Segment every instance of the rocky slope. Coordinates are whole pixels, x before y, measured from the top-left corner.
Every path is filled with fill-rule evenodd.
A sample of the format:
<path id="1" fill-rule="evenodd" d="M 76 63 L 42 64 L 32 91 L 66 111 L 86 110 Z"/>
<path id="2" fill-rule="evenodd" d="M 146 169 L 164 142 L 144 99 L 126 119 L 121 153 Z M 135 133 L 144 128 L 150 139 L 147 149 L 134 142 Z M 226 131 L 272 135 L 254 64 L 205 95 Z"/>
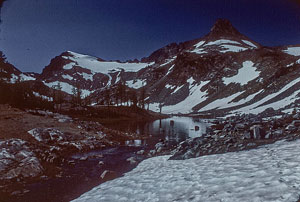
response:
<path id="1" fill-rule="evenodd" d="M 70 159 L 71 154 L 82 153 L 89 151 L 102 150 L 108 147 L 116 147 L 124 144 L 125 140 L 130 140 L 138 138 L 136 134 L 126 133 L 106 128 L 102 125 L 96 122 L 74 120 L 68 116 L 41 110 L 30 110 L 26 112 L 6 105 L 0 105 L 0 177 L 0 201 L 20 201 L 12 198 L 22 196 L 28 192 L 24 187 L 29 184 L 42 181 L 48 179 L 62 178 L 62 169 L 67 165 L 73 166 L 76 162 Z M 79 161 L 84 161 L 88 159 L 84 158 Z"/>
<path id="2" fill-rule="evenodd" d="M 246 113 L 258 114 L 274 108 L 275 114 L 281 111 L 290 112 L 297 106 L 300 89 L 300 45 L 277 47 L 266 47 L 250 39 L 241 33 L 227 20 L 219 18 L 208 34 L 201 38 L 181 43 L 172 43 L 154 52 L 148 57 L 138 60 L 126 62 L 112 61 L 106 61 L 100 58 L 76 53 L 69 51 L 65 52 L 51 60 L 50 64 L 44 69 L 41 75 L 34 75 L 37 81 L 43 82 L 47 87 L 53 87 L 60 83 L 62 90 L 71 95 L 74 88 L 81 88 L 83 96 L 90 96 L 95 103 L 104 99 L 104 89 L 113 88 L 120 82 L 125 83 L 128 88 L 138 91 L 145 90 L 146 100 L 150 105 L 150 110 L 168 113 L 219 115 Z"/>

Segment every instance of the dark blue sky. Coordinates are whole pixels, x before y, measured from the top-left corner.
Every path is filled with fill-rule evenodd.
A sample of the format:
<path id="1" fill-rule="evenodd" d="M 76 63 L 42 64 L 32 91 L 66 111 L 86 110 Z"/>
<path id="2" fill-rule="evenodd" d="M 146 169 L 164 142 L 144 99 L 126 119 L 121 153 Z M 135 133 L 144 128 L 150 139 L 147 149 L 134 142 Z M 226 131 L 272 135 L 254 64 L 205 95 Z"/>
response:
<path id="1" fill-rule="evenodd" d="M 180 42 L 201 37 L 207 33 L 217 18 L 228 18 L 238 30 L 252 39 L 264 45 L 273 46 L 288 44 L 300 44 L 300 3 L 296 0 L 187 0 L 64 0 L 8 0 L 4 5 L 1 12 L 2 20 L 0 38 L 0 48 L 5 54 L 10 62 L 23 71 L 30 71 L 41 72 L 42 68 L 48 64 L 52 58 L 67 50 L 93 55 L 109 60 L 114 59 L 124 60 L 144 57 L 159 48 L 172 42 Z"/>

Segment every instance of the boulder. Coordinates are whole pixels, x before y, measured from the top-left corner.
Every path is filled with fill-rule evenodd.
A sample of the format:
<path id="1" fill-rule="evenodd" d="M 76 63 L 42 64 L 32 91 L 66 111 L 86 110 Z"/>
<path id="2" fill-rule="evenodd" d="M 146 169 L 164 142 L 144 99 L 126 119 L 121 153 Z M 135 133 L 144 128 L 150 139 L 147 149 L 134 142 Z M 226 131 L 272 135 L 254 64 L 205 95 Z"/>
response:
<path id="1" fill-rule="evenodd" d="M 131 157 L 125 160 L 131 163 L 129 164 L 137 164 L 138 163 L 136 159 L 137 158 Z"/>
<path id="2" fill-rule="evenodd" d="M 249 132 L 245 132 L 243 135 L 244 138 L 247 139 L 251 139 L 251 133 Z"/>
<path id="3" fill-rule="evenodd" d="M 292 126 L 293 125 L 297 127 L 299 127 L 300 125 L 300 120 L 293 120 L 292 122 Z"/>
<path id="4" fill-rule="evenodd" d="M 101 180 L 106 181 L 111 180 L 117 177 L 116 173 L 114 171 L 106 170 L 102 172 L 101 177 L 100 175 Z"/>
<path id="5" fill-rule="evenodd" d="M 0 180 L 10 180 L 20 178 L 18 177 L 24 178 L 28 178 L 35 177 L 43 173 L 43 168 L 35 154 L 29 149 L 28 143 L 22 140 L 18 139 L 11 139 L 4 141 L 0 141 Z"/>
<path id="6" fill-rule="evenodd" d="M 265 132 L 260 125 L 253 125 L 255 126 L 251 126 L 250 129 L 253 133 L 253 139 L 264 139 L 265 135 Z"/>
<path id="7" fill-rule="evenodd" d="M 290 124 L 285 128 L 288 132 L 296 132 L 297 131 L 297 127 L 294 126 L 296 125 Z"/>
<path id="8" fill-rule="evenodd" d="M 65 135 L 60 131 L 56 129 L 52 128 L 45 128 L 47 129 L 40 128 L 36 128 L 29 131 L 27 132 L 34 138 L 38 141 L 41 142 L 48 144 L 52 143 L 61 142 L 66 139 Z"/>

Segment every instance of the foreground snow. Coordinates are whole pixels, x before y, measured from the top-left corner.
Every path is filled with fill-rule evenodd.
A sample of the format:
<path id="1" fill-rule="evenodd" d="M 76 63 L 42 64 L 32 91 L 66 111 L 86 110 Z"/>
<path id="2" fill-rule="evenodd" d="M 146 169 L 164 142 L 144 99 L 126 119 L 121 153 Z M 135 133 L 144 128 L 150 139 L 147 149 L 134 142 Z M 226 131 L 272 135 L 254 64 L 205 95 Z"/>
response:
<path id="1" fill-rule="evenodd" d="M 300 140 L 290 142 L 281 141 L 271 145 L 267 145 L 254 150 L 206 156 L 182 161 L 168 161 L 169 156 L 156 157 L 145 160 L 132 171 L 128 173 L 123 177 L 105 183 L 84 194 L 79 198 L 73 201 L 99 201 L 103 202 L 114 201 L 160 201 L 164 202 L 173 201 L 225 201 L 231 202 L 234 201 L 247 201 L 251 202 L 260 201 L 289 201 L 294 202 L 298 200 L 300 192 L 300 159 L 299 150 Z"/>

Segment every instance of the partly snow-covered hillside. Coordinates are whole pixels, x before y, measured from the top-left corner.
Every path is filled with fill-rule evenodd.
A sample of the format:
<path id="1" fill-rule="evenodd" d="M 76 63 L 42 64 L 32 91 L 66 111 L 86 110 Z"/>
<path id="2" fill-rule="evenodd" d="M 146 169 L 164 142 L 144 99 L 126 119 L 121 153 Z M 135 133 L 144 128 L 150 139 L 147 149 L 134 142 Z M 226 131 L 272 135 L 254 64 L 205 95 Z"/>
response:
<path id="1" fill-rule="evenodd" d="M 59 84 L 64 92 L 72 94 L 74 88 L 81 88 L 83 96 L 91 96 L 91 101 L 100 103 L 106 89 L 114 89 L 118 83 L 126 84 L 127 88 L 136 91 L 138 95 L 143 90 L 150 109 L 154 111 L 160 111 L 164 113 L 176 113 L 212 114 L 223 115 L 235 113 L 253 113 L 257 114 L 271 109 L 288 112 L 292 111 L 297 106 L 300 87 L 300 46 L 264 47 L 242 34 L 227 20 L 219 19 L 207 35 L 197 39 L 180 43 L 172 43 L 155 51 L 148 57 L 128 62 L 112 61 L 106 61 L 100 58 L 68 51 L 52 59 L 49 65 L 45 67 L 41 75 L 34 75 L 17 72 L 10 72 L 9 82 L 14 82 L 20 77 L 24 80 L 36 80 L 51 88 Z"/>
<path id="2" fill-rule="evenodd" d="M 94 57 L 73 52 L 68 51 L 53 59 L 49 65 L 44 69 L 41 75 L 40 79 L 43 80 L 44 84 L 50 87 L 55 86 L 59 83 L 62 87 L 62 90 L 69 94 L 72 94 L 72 89 L 79 86 L 82 90 L 84 96 L 88 96 L 93 92 L 98 89 L 109 87 L 114 84 L 118 83 L 124 77 L 127 79 L 133 78 L 136 72 L 152 64 L 151 63 L 133 62 L 123 62 L 125 63 L 114 61 L 105 61 L 99 58 Z"/>
<path id="3" fill-rule="evenodd" d="M 113 201 L 146 201 L 150 202 L 181 201 L 193 201 L 197 202 L 202 201 L 209 202 L 222 201 L 227 202 L 238 201 L 251 202 L 255 201 L 274 202 L 294 202 L 299 199 L 300 187 L 300 157 L 298 153 L 299 140 L 291 142 L 281 141 L 255 149 L 246 151 L 204 156 L 186 160 L 168 160 L 169 156 L 161 156 L 148 159 L 139 164 L 137 168 L 130 172 L 125 174 L 125 176 L 102 184 L 79 197 L 73 202 L 96 201 L 106 202 Z"/>

